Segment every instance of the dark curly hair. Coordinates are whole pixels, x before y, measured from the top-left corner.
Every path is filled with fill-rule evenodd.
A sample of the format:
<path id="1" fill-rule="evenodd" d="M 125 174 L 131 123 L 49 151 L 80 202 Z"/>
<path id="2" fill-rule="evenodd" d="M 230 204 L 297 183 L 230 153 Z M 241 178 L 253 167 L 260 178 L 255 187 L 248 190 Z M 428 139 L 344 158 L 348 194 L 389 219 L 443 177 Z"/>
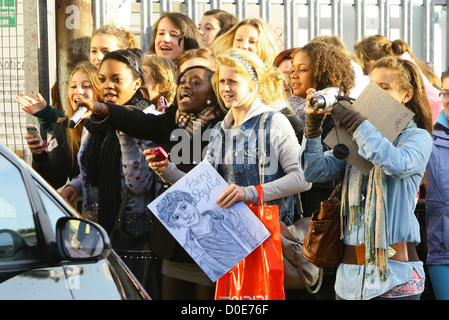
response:
<path id="1" fill-rule="evenodd" d="M 174 225 L 170 223 L 170 218 L 174 213 L 177 206 L 182 202 L 186 202 L 194 205 L 197 203 L 194 199 L 189 193 L 178 190 L 174 190 L 176 191 L 166 193 L 161 201 L 156 206 L 159 213 L 159 218 L 167 223 L 168 225 L 173 227 Z"/>
<path id="2" fill-rule="evenodd" d="M 311 60 L 312 80 L 313 88 L 320 90 L 331 87 L 339 87 L 340 91 L 347 97 L 355 84 L 355 74 L 349 58 L 340 50 L 323 42 L 317 41 L 312 41 L 297 50 L 295 54 L 299 52 L 306 52 Z"/>

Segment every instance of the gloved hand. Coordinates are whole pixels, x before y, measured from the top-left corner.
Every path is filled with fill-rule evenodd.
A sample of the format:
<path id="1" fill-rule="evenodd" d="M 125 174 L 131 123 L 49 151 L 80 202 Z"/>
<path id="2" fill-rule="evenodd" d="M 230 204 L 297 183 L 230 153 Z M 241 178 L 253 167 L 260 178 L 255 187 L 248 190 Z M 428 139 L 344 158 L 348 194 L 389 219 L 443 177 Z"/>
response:
<path id="1" fill-rule="evenodd" d="M 361 115 L 358 111 L 354 110 L 350 102 L 342 100 L 337 103 L 333 105 L 332 116 L 336 125 L 340 127 L 344 128 L 351 134 L 353 134 L 360 124 L 368 118 Z"/>
<path id="2" fill-rule="evenodd" d="M 323 130 L 322 129 L 322 125 L 325 114 L 311 114 L 306 112 L 305 118 L 305 122 L 304 135 L 309 139 L 315 138 L 321 136 Z"/>

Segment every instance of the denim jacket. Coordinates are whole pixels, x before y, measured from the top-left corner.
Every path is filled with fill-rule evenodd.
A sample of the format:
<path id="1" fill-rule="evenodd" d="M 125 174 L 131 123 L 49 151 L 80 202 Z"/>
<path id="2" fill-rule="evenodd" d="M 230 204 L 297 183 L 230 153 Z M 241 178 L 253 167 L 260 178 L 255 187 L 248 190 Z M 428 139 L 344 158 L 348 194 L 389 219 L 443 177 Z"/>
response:
<path id="1" fill-rule="evenodd" d="M 354 133 L 353 138 L 359 147 L 358 154 L 381 169 L 387 180 L 387 237 L 390 244 L 398 242 L 409 242 L 418 244 L 420 240 L 419 222 L 414 214 L 415 200 L 432 149 L 431 136 L 427 131 L 417 128 L 416 124 L 402 132 L 392 144 L 368 121 L 364 121 Z M 416 270 L 421 278 L 425 278 L 423 262 L 400 262 L 392 260 L 388 260 L 389 275 L 386 281 L 377 280 L 369 283 L 365 281 L 365 265 L 354 265 L 340 264 L 338 268 L 335 286 L 336 293 L 344 299 L 370 299 L 379 296 L 393 288 L 412 279 L 413 270 Z M 340 177 L 344 172 L 346 165 L 346 161 L 337 159 L 333 156 L 332 150 L 323 153 L 320 138 L 304 139 L 303 144 L 302 164 L 307 181 L 318 182 Z M 365 238 L 365 225 L 363 215 L 359 226 L 351 232 L 344 235 L 344 243 L 348 245 L 364 244 Z"/>
<path id="2" fill-rule="evenodd" d="M 270 129 L 274 121 L 274 114 L 282 115 L 274 109 L 262 104 L 259 100 L 252 104 L 249 114 L 240 127 L 233 127 L 226 125 L 227 117 L 222 123 L 218 123 L 211 133 L 208 152 L 206 158 L 224 178 L 229 183 L 233 183 L 243 187 L 251 186 L 272 182 L 286 175 L 277 157 L 279 150 L 272 150 L 270 133 Z M 281 220 L 288 225 L 292 223 L 294 214 L 294 198 L 292 194 L 280 197 L 271 201 L 266 201 L 267 204 L 272 204 L 279 205 L 280 215 Z M 261 159 L 259 143 L 264 143 L 266 154 L 262 173 L 258 168 Z M 260 122 L 263 114 L 267 115 L 263 126 L 264 135 L 258 135 Z M 297 142 L 297 140 L 292 129 L 292 136 L 286 139 L 292 139 Z M 304 182 L 306 190 L 310 188 L 310 184 Z M 265 182 L 261 183 L 260 176 L 261 172 Z M 264 141 L 259 141 L 262 136 Z M 279 149 L 283 146 L 275 146 Z"/>

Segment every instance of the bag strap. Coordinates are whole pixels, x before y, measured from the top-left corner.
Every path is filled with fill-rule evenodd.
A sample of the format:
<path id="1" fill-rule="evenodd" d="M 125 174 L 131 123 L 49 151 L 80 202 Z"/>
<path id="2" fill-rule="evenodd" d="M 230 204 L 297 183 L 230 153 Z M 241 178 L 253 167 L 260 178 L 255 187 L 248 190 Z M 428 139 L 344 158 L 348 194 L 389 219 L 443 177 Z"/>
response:
<path id="1" fill-rule="evenodd" d="M 307 283 L 302 267 L 301 252 L 301 247 L 299 247 L 300 243 L 298 243 L 298 239 L 292 234 L 290 230 L 285 223 L 281 221 L 280 225 L 281 231 L 282 236 L 291 241 L 297 242 L 295 246 L 294 244 L 292 249 L 293 249 L 297 263 L 297 268 L 299 272 L 301 279 L 305 285 L 306 290 L 311 294 L 316 294 L 320 289 L 322 284 L 323 278 L 323 269 L 319 267 L 318 283 L 315 285 L 315 289 L 310 288 L 312 287 Z"/>
<path id="2" fill-rule="evenodd" d="M 328 200 L 330 200 L 336 196 L 340 189 L 342 185 L 344 178 L 345 175 L 343 175 L 343 176 L 337 184 L 330 196 L 329 196 Z"/>
<path id="3" fill-rule="evenodd" d="M 124 219 L 126 208 L 127 201 L 129 190 L 126 186 L 126 189 L 119 208 L 117 215 L 117 216 L 113 231 L 114 230 L 122 230 L 122 223 Z"/>
<path id="4" fill-rule="evenodd" d="M 298 270 L 301 278 L 303 282 L 305 285 L 306 290 L 311 294 L 316 294 L 320 289 L 322 284 L 323 278 L 323 268 L 319 268 L 319 272 L 318 281 L 313 290 L 311 288 L 307 282 L 303 272 L 302 265 L 301 257 L 300 253 L 296 250 L 294 250 L 298 266 Z"/>
<path id="5" fill-rule="evenodd" d="M 260 185 L 256 185 L 255 187 L 258 194 L 259 202 L 259 206 L 263 206 L 263 187 Z"/>

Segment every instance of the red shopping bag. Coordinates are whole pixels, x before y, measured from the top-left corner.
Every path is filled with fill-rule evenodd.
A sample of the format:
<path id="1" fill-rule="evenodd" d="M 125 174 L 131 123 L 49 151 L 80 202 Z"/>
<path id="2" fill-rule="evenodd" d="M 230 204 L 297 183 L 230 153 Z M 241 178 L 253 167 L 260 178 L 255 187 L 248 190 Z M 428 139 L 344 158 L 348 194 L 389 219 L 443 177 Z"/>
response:
<path id="1" fill-rule="evenodd" d="M 256 186 L 259 196 L 259 206 L 250 206 L 250 208 L 272 235 L 257 248 L 221 278 L 216 283 L 215 300 L 285 300 L 284 285 L 284 272 L 280 226 L 279 207 L 276 205 L 263 205 L 263 190 L 261 186 Z"/>

